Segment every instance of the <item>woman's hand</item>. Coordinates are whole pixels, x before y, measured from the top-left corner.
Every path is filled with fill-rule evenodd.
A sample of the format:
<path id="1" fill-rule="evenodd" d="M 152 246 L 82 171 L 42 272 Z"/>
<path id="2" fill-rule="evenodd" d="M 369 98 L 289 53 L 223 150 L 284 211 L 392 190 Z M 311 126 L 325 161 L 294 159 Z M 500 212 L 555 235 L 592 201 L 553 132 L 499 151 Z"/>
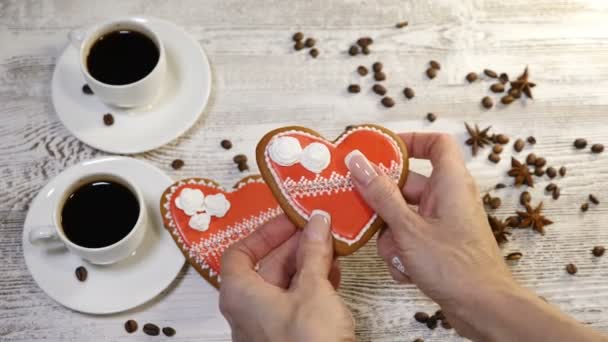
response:
<path id="1" fill-rule="evenodd" d="M 355 341 L 354 332 L 354 322 L 351 314 L 335 290 L 339 283 L 340 275 L 337 262 L 333 260 L 333 246 L 330 231 L 330 216 L 323 212 L 314 212 L 303 232 L 297 231 L 294 225 L 284 216 L 277 218 L 261 227 L 246 238 L 230 247 L 224 254 L 222 261 L 222 282 L 220 290 L 220 309 L 232 328 L 233 341 Z"/>

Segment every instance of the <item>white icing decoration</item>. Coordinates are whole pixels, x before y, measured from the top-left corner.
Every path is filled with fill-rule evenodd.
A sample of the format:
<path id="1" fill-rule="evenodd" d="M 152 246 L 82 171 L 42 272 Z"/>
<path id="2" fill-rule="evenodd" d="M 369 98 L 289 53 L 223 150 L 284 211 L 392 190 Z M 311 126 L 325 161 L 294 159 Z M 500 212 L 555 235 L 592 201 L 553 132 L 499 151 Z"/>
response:
<path id="1" fill-rule="evenodd" d="M 316 173 L 320 173 L 329 165 L 331 158 L 331 154 L 327 146 L 321 143 L 315 142 L 308 145 L 302 152 L 300 156 L 300 162 L 303 167 L 312 172 Z"/>
<path id="2" fill-rule="evenodd" d="M 182 210 L 189 216 L 196 214 L 196 213 L 205 209 L 205 197 L 201 190 L 195 189 L 184 188 L 180 193 L 180 194 L 175 200 L 175 204 L 178 208 Z"/>
<path id="3" fill-rule="evenodd" d="M 205 202 L 206 212 L 210 215 L 217 217 L 223 217 L 229 209 L 231 205 L 229 201 L 226 198 L 224 194 L 219 193 L 214 195 L 206 195 Z"/>
<path id="4" fill-rule="evenodd" d="M 206 231 L 209 227 L 210 221 L 211 221 L 211 217 L 209 214 L 205 213 L 201 213 L 192 216 L 189 221 L 189 225 L 191 228 L 196 230 L 202 232 Z"/>
<path id="5" fill-rule="evenodd" d="M 279 137 L 274 140 L 269 147 L 269 154 L 271 159 L 278 164 L 282 166 L 290 166 L 296 164 L 299 160 L 302 150 L 301 146 L 299 142 L 296 138 L 287 136 L 282 136 L 284 137 Z"/>

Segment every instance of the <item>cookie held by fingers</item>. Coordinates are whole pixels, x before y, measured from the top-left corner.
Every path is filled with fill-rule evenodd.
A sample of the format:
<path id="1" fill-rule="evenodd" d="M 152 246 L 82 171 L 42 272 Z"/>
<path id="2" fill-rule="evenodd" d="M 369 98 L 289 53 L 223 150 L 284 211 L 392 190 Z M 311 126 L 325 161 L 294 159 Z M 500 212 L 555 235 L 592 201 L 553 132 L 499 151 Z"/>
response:
<path id="1" fill-rule="evenodd" d="M 384 223 L 379 217 L 365 202 L 355 188 L 345 160 L 351 152 L 358 150 L 398 184 L 400 188 L 404 186 L 408 171 L 408 156 L 407 149 L 403 142 L 396 134 L 381 126 L 366 124 L 352 127 L 333 141 L 327 140 L 318 133 L 305 127 L 292 126 L 276 129 L 266 134 L 257 145 L 256 158 L 261 174 L 286 214 L 298 227 L 303 228 L 315 209 L 326 211 L 332 216 L 332 234 L 334 241 L 334 249 L 337 255 L 347 255 L 353 253 L 367 242 Z"/>

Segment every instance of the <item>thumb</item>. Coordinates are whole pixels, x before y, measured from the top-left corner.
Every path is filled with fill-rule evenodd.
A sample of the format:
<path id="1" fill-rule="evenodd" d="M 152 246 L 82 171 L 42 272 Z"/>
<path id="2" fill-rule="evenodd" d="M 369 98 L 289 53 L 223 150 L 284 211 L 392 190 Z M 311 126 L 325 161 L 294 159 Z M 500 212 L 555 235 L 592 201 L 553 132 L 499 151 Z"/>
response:
<path id="1" fill-rule="evenodd" d="M 299 283 L 311 280 L 317 281 L 321 279 L 327 280 L 329 275 L 333 260 L 333 246 L 330 231 L 330 224 L 331 220 L 330 215 L 326 212 L 318 210 L 314 210 L 307 224 L 304 229 L 300 239 L 300 244 L 297 253 L 297 278 Z"/>
<path id="2" fill-rule="evenodd" d="M 345 157 L 345 163 L 351 173 L 353 180 L 359 193 L 370 207 L 388 224 L 396 238 L 398 240 L 405 235 L 416 232 L 416 227 L 420 218 L 406 203 L 398 186 L 395 181 L 385 174 L 378 168 L 374 167 L 362 153 L 358 150 L 354 150 Z"/>

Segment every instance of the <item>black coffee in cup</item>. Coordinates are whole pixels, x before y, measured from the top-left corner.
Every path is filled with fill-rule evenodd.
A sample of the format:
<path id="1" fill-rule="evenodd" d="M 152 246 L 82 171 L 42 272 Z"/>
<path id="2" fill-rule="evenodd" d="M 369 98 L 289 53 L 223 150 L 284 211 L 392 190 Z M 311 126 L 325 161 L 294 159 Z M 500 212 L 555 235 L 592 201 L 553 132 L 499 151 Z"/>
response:
<path id="1" fill-rule="evenodd" d="M 99 248 L 109 246 L 119 241 L 129 234 L 138 220 L 140 209 L 138 200 L 131 190 L 119 183 L 113 181 L 97 180 L 82 185 L 70 194 L 65 201 L 61 213 L 61 227 L 68 240 L 79 246 L 89 248 Z"/>
<path id="2" fill-rule="evenodd" d="M 153 40 L 146 35 L 134 30 L 122 29 L 107 33 L 99 37 L 91 46 L 86 61 L 87 69 L 93 78 L 103 83 L 111 85 L 124 85 L 136 82 L 147 76 L 155 67 L 159 59 L 160 54 L 159 49 Z"/>

